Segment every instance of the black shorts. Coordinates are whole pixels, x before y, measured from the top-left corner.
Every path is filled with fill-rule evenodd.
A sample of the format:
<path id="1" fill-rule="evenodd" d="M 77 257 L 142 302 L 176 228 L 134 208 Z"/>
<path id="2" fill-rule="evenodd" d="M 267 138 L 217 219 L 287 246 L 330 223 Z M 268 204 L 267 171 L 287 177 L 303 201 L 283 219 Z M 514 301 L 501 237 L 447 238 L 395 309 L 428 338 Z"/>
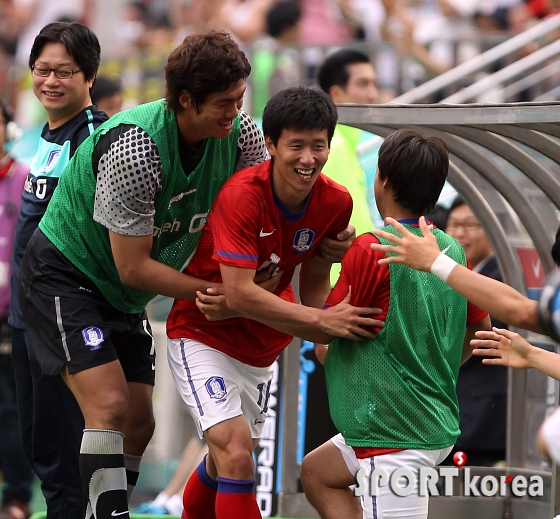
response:
<path id="1" fill-rule="evenodd" d="M 31 239 L 20 268 L 19 283 L 19 296 L 26 326 L 27 339 L 33 348 L 44 374 L 53 375 L 58 374 L 66 364 L 69 374 L 72 374 L 119 359 L 127 382 L 138 382 L 155 385 L 155 345 L 150 324 L 145 311 L 138 314 L 124 313 L 113 307 L 102 295 L 89 278 L 76 268 L 41 232 L 37 231 Z"/>

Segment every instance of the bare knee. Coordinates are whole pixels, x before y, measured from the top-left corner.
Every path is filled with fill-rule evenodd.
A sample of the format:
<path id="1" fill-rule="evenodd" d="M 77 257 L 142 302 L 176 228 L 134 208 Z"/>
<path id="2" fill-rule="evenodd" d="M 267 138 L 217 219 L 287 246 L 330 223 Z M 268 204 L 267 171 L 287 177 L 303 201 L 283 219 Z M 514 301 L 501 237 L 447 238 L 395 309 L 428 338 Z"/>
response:
<path id="1" fill-rule="evenodd" d="M 86 428 L 114 430 L 124 432 L 125 424 L 128 412 L 128 394 L 125 392 L 113 390 L 104 393 L 103 398 L 98 398 L 93 402 L 87 404 L 86 409 L 82 409 L 83 411 L 86 424 Z"/>

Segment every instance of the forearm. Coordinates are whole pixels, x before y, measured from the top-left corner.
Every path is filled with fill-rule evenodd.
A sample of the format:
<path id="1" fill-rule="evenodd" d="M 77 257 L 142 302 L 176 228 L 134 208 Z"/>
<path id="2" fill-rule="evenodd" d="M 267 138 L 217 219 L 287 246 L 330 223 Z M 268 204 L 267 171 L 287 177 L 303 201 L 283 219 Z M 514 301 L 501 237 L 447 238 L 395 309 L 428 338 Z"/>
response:
<path id="1" fill-rule="evenodd" d="M 560 381 L 560 357 L 557 353 L 548 351 L 538 347 L 533 346 L 531 353 L 527 359 L 529 363 L 530 367 L 534 368 L 555 379 Z"/>
<path id="2" fill-rule="evenodd" d="M 446 280 L 447 284 L 465 297 L 474 304 L 498 319 L 514 326 L 540 333 L 544 333 L 538 319 L 537 302 L 524 296 L 506 284 L 490 278 L 482 276 L 461 265 L 456 265 L 451 272 Z"/>
<path id="3" fill-rule="evenodd" d="M 139 264 L 133 269 L 118 272 L 122 282 L 129 287 L 173 298 L 195 300 L 197 291 L 207 293 L 207 288 L 212 288 L 217 286 L 217 284 L 189 276 L 157 261 L 147 258 Z"/>

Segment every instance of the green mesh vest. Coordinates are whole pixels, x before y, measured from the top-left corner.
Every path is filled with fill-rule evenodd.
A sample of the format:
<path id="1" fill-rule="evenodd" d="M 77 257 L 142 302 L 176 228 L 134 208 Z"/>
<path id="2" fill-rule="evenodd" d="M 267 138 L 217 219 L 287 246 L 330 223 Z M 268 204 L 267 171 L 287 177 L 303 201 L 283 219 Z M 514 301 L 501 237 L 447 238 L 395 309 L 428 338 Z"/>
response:
<path id="1" fill-rule="evenodd" d="M 325 365 L 330 411 L 334 423 L 350 446 L 423 449 L 439 449 L 452 445 L 460 433 L 456 385 L 466 325 L 467 301 L 433 274 L 417 271 L 399 264 L 390 264 L 390 302 L 385 326 L 373 340 L 355 341 L 339 338 L 331 343 Z M 457 242 L 441 231 L 434 230 L 441 251 L 450 245 L 447 254 L 459 263 L 466 264 L 464 251 Z M 420 229 L 406 225 L 407 229 L 417 235 L 421 235 Z M 387 226 L 383 230 L 396 233 L 393 227 Z M 389 243 L 380 239 L 383 244 Z"/>
<path id="2" fill-rule="evenodd" d="M 234 172 L 240 128 L 240 115 L 236 118 L 233 129 L 228 137 L 223 139 L 208 138 L 204 155 L 197 167 L 187 177 L 182 169 L 178 147 L 178 130 L 175 115 L 167 109 L 163 99 L 115 115 L 97 129 L 95 133 L 82 144 L 65 170 L 40 225 L 41 230 L 73 264 L 93 280 L 106 299 L 118 310 L 129 313 L 140 313 L 155 294 L 130 288 L 121 282 L 113 260 L 109 239 L 108 229 L 93 220 L 93 214 L 96 180 L 92 165 L 93 150 L 103 132 L 122 124 L 130 124 L 138 126 L 147 132 L 156 143 L 162 166 L 162 190 L 155 196 L 154 238 L 151 254 L 152 258 L 177 270 L 182 268 L 196 248 L 206 216 L 219 189 Z"/>

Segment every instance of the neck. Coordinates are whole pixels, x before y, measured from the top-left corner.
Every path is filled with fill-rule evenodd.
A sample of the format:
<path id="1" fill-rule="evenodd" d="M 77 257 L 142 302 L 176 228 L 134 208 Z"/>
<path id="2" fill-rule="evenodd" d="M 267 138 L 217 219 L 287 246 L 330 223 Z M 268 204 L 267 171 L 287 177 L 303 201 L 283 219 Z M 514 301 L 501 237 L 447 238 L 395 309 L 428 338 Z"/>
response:
<path id="1" fill-rule="evenodd" d="M 273 173 L 272 176 L 272 181 L 274 192 L 280 201 L 284 204 L 285 208 L 293 214 L 300 213 L 304 208 L 311 189 L 307 191 L 298 192 L 285 185 L 280 185 Z"/>
<path id="2" fill-rule="evenodd" d="M 387 217 L 391 217 L 397 220 L 418 220 L 421 215 L 418 215 L 395 204 L 392 204 L 392 207 L 387 208 L 384 212 L 383 216 L 384 220 Z"/>
<path id="3" fill-rule="evenodd" d="M 56 112 L 47 113 L 47 119 L 48 125 L 51 130 L 58 128 L 75 117 L 83 110 L 92 104 L 89 97 L 86 102 L 79 108 L 70 113 L 59 114 Z"/>
<path id="4" fill-rule="evenodd" d="M 190 118 L 186 109 L 180 112 L 175 114 L 179 133 L 187 144 L 191 147 L 195 148 L 204 140 L 208 138 L 208 135 L 202 134 L 196 130 L 196 126 Z"/>

